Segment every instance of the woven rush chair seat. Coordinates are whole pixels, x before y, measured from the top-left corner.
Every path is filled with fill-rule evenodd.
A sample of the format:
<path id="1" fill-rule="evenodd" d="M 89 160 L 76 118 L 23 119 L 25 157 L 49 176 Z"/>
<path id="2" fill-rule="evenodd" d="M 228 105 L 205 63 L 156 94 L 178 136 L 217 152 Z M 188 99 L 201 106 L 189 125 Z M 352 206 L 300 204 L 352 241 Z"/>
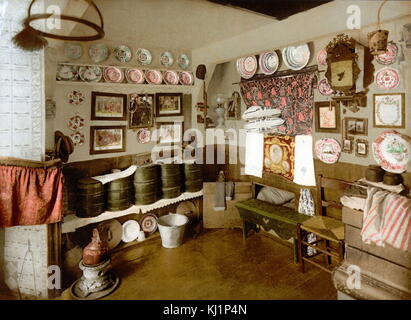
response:
<path id="1" fill-rule="evenodd" d="M 344 240 L 345 235 L 344 232 L 344 224 L 340 221 L 329 217 L 321 216 L 314 216 L 309 219 L 301 223 L 301 229 L 314 233 L 319 236 L 328 240 L 336 242 L 339 241 Z"/>

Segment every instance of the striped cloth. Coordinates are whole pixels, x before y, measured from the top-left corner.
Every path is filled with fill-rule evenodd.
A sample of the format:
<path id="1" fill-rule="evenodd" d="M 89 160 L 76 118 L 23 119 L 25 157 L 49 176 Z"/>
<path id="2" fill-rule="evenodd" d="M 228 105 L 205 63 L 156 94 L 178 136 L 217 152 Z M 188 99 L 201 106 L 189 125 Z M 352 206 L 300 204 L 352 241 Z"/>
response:
<path id="1" fill-rule="evenodd" d="M 373 242 L 379 246 L 383 246 L 387 244 L 399 249 L 406 251 L 411 251 L 411 199 L 373 187 L 368 188 L 366 203 L 364 208 L 363 225 L 361 233 L 363 242 L 368 244 Z"/>

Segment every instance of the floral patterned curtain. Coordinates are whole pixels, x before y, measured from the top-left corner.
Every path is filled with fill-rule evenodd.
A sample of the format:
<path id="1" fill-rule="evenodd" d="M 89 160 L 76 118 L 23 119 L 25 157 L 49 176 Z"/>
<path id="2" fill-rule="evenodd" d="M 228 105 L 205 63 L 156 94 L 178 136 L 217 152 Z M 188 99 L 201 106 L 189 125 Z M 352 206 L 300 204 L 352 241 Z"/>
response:
<path id="1" fill-rule="evenodd" d="M 282 118 L 285 119 L 285 123 L 277 128 L 274 133 L 289 135 L 312 134 L 312 123 L 314 99 L 314 88 L 316 84 L 316 76 L 314 72 L 308 72 L 289 76 L 268 78 L 257 80 L 241 82 L 240 85 L 243 100 L 248 107 L 256 105 L 276 108 L 282 110 Z"/>

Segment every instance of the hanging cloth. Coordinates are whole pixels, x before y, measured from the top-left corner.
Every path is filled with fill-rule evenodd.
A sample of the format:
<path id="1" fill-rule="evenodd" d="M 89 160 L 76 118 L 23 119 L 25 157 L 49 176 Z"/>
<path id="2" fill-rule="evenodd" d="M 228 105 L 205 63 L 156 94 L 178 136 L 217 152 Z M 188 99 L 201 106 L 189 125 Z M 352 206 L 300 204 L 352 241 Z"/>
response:
<path id="1" fill-rule="evenodd" d="M 275 128 L 273 133 L 287 135 L 312 134 L 312 123 L 314 99 L 314 88 L 316 84 L 316 76 L 315 72 L 308 72 L 306 73 L 298 74 L 281 77 L 274 77 L 241 82 L 240 87 L 243 100 L 247 107 L 258 105 L 259 106 L 272 107 L 282 111 L 281 118 L 285 120 L 285 123 Z"/>
<path id="2" fill-rule="evenodd" d="M 49 224 L 58 222 L 62 220 L 63 212 L 63 192 L 64 180 L 61 168 L 35 168 L 11 166 L 0 166 L 0 227 L 7 227 L 28 225 Z"/>

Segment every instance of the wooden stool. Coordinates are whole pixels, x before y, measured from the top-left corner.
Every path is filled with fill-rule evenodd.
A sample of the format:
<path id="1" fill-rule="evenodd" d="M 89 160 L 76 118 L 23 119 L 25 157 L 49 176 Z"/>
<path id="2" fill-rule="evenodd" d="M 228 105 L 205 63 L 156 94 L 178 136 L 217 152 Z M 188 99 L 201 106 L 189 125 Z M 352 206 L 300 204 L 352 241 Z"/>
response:
<path id="1" fill-rule="evenodd" d="M 334 268 L 332 262 L 333 257 L 337 264 L 341 263 L 344 258 L 344 224 L 340 221 L 329 217 L 321 216 L 313 216 L 313 217 L 297 225 L 297 239 L 299 263 L 301 272 L 305 272 L 305 262 L 308 262 L 330 273 L 331 273 Z M 306 233 L 313 233 L 317 238 L 314 242 L 310 243 L 306 240 Z M 309 246 L 316 250 L 315 254 L 308 256 L 305 251 Z M 315 258 L 320 255 L 323 255 L 324 261 Z M 330 242 L 335 243 L 335 247 L 330 247 Z M 320 243 L 323 246 L 319 246 Z"/>

